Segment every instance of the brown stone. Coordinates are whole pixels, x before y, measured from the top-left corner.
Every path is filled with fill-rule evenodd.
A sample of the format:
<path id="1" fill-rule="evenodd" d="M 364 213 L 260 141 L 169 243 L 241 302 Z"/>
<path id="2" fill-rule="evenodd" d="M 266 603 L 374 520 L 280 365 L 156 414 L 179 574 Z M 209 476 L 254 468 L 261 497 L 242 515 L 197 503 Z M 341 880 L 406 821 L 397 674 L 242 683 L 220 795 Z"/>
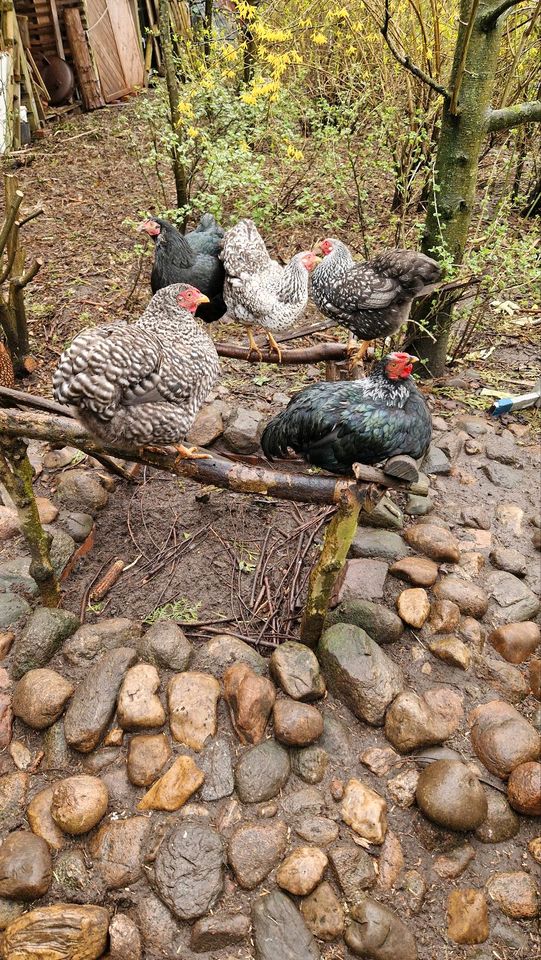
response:
<path id="1" fill-rule="evenodd" d="M 521 764 L 514 768 L 509 777 L 508 786 L 508 798 L 511 805 L 518 812 L 531 816 L 541 816 L 541 763 L 530 761 Z"/>
<path id="2" fill-rule="evenodd" d="M 125 887 L 139 880 L 142 874 L 142 846 L 151 824 L 148 818 L 135 816 L 120 820 L 113 820 L 102 825 L 90 845 L 90 851 L 108 889 L 117 889 Z"/>
<path id="3" fill-rule="evenodd" d="M 476 838 L 483 843 L 501 843 L 514 837 L 520 830 L 520 820 L 511 808 L 505 797 L 499 791 L 485 787 L 485 794 L 487 798 L 488 810 L 486 818 L 475 831 Z"/>
<path id="4" fill-rule="evenodd" d="M 246 743 L 257 744 L 263 739 L 267 723 L 276 698 L 276 691 L 271 681 L 259 675 L 246 663 L 236 663 L 227 669 L 224 675 L 224 698 L 228 704 L 230 711 L 232 723 L 241 742 Z"/>
<path id="5" fill-rule="evenodd" d="M 8 747 L 8 751 L 17 769 L 24 770 L 28 769 L 32 762 L 32 756 L 27 746 L 21 741 L 12 740 Z"/>
<path id="6" fill-rule="evenodd" d="M 121 727 L 126 730 L 136 730 L 163 726 L 166 718 L 165 711 L 157 694 L 160 684 L 159 674 L 155 666 L 143 663 L 139 663 L 128 670 L 120 689 L 117 707 L 117 719 Z"/>
<path id="7" fill-rule="evenodd" d="M 109 800 L 108 790 L 104 782 L 97 777 L 82 774 L 61 781 L 54 786 L 51 807 L 51 813 L 54 821 L 64 832 L 73 835 L 78 835 L 88 832 L 102 819 L 106 812 Z"/>
<path id="8" fill-rule="evenodd" d="M 427 625 L 431 633 L 438 633 L 448 634 L 454 631 L 458 627 L 460 620 L 460 609 L 457 604 L 449 600 L 441 599 L 433 602 L 431 606 L 430 617 Z"/>
<path id="9" fill-rule="evenodd" d="M 461 619 L 457 631 L 461 638 L 472 646 L 475 650 L 480 652 L 484 646 L 486 632 L 484 627 L 476 620 L 472 617 L 466 616 Z"/>
<path id="10" fill-rule="evenodd" d="M 22 771 L 17 771 L 0 777 L 0 835 L 11 831 L 22 822 L 24 805 L 28 788 L 29 777 L 27 773 Z"/>
<path id="11" fill-rule="evenodd" d="M 448 575 L 440 580 L 434 587 L 434 594 L 437 598 L 450 600 L 458 605 L 462 614 L 480 619 L 484 616 L 488 608 L 489 598 L 485 591 L 472 583 L 453 575 Z"/>
<path id="12" fill-rule="evenodd" d="M 406 529 L 403 535 L 408 544 L 413 548 L 424 554 L 433 560 L 441 562 L 457 563 L 460 557 L 460 548 L 457 540 L 448 530 L 441 526 L 430 523 L 423 524 L 417 523 Z"/>
<path id="13" fill-rule="evenodd" d="M 156 782 L 137 804 L 137 810 L 159 810 L 174 811 L 180 809 L 183 805 L 201 786 L 204 781 L 204 774 L 190 756 L 181 755 L 174 762 L 167 772 Z"/>
<path id="14" fill-rule="evenodd" d="M 399 694 L 388 709 L 385 718 L 385 736 L 400 753 L 407 753 L 417 748 L 441 743 L 450 737 L 458 728 L 463 717 L 462 698 L 454 691 L 449 688 L 441 688 L 428 691 L 422 696 L 410 690 Z"/>
<path id="15" fill-rule="evenodd" d="M 135 662 L 137 655 L 134 648 L 120 647 L 108 651 L 90 668 L 72 698 L 64 718 L 64 730 L 67 743 L 81 752 L 86 753 L 94 749 L 105 732 L 114 713 L 117 697 L 125 672 Z"/>
<path id="16" fill-rule="evenodd" d="M 539 864 L 541 864 L 541 836 L 532 839 L 528 844 L 528 850 L 533 859 Z"/>
<path id="17" fill-rule="evenodd" d="M 541 630 L 536 623 L 529 621 L 512 623 L 497 628 L 490 633 L 488 639 L 491 644 L 505 660 L 514 664 L 523 663 L 538 647 L 541 640 Z"/>
<path id="18" fill-rule="evenodd" d="M 487 891 L 490 897 L 500 908 L 504 914 L 515 919 L 530 919 L 539 915 L 539 904 L 537 886 L 533 878 L 528 874 L 522 871 L 513 872 L 503 872 L 494 874 L 487 882 Z"/>
<path id="19" fill-rule="evenodd" d="M 142 734 L 132 738 L 128 746 L 127 767 L 128 777 L 131 783 L 137 786 L 150 786 L 158 777 L 160 772 L 171 755 L 171 748 L 165 734 Z"/>
<path id="20" fill-rule="evenodd" d="M 350 950 L 356 955 L 374 960 L 417 960 L 418 955 L 414 935 L 395 913 L 377 901 L 367 897 L 360 902 L 353 905 L 351 911 L 353 921 L 346 930 L 345 941 Z"/>
<path id="21" fill-rule="evenodd" d="M 342 819 L 362 838 L 374 844 L 383 844 L 387 828 L 387 805 L 385 800 L 377 793 L 356 779 L 351 779 L 346 786 L 341 808 Z"/>
<path id="22" fill-rule="evenodd" d="M 344 913 L 341 903 L 328 882 L 323 881 L 311 894 L 301 901 L 300 909 L 306 924 L 317 939 L 327 942 L 333 941 L 342 935 L 344 930 Z"/>
<path id="23" fill-rule="evenodd" d="M 8 926 L 4 936 L 4 960 L 74 960 L 97 960 L 104 952 L 107 943 L 109 920 L 109 912 L 104 908 L 92 905 L 78 905 L 66 903 L 59 903 L 52 906 L 38 908 L 23 915 Z"/>
<path id="24" fill-rule="evenodd" d="M 109 747 L 122 746 L 124 738 L 124 731 L 119 727 L 114 727 L 108 732 L 104 738 L 103 743 L 103 747 Z"/>
<path id="25" fill-rule="evenodd" d="M 203 673 L 188 671 L 174 675 L 168 686 L 168 698 L 171 732 L 175 740 L 198 752 L 202 750 L 208 738 L 215 735 L 217 727 L 217 705 L 220 694 L 220 684 L 214 677 Z"/>
<path id="26" fill-rule="evenodd" d="M 11 687 L 11 680 L 9 674 L 4 668 L 0 668 L 0 750 L 9 745 L 12 737 L 12 727 L 13 717 Z"/>
<path id="27" fill-rule="evenodd" d="M 348 840 L 334 844 L 328 851 L 330 864 L 340 887 L 348 901 L 355 902 L 362 898 L 364 891 L 369 889 L 375 885 L 377 877 L 376 870 L 376 861 L 360 846 L 356 843 Z"/>
<path id="28" fill-rule="evenodd" d="M 471 888 L 453 890 L 449 895 L 448 902 L 448 935 L 450 939 L 459 944 L 474 944 L 486 942 L 489 934 L 488 909 L 485 895 L 482 891 Z"/>
<path id="29" fill-rule="evenodd" d="M 514 768 L 531 760 L 536 760 L 539 755 L 540 745 L 540 738 L 534 727 L 508 702 L 494 700 L 476 707 L 470 714 L 471 740 L 475 753 L 489 771 L 499 777 L 506 778 Z"/>
<path id="30" fill-rule="evenodd" d="M 56 850 L 62 849 L 65 844 L 65 836 L 52 818 L 51 807 L 54 790 L 54 786 L 50 786 L 42 790 L 35 795 L 28 806 L 27 812 L 27 816 L 29 824 L 33 833 L 45 840 L 50 847 Z"/>
<path id="31" fill-rule="evenodd" d="M 533 695 L 537 700 L 541 700 L 541 659 L 537 658 L 531 660 L 529 666 L 529 676 L 530 688 Z"/>
<path id="32" fill-rule="evenodd" d="M 430 587 L 436 582 L 438 575 L 438 565 L 433 561 L 425 557 L 406 557 L 399 560 L 390 567 L 389 573 L 400 579 L 411 583 L 415 586 L 422 587 Z"/>
<path id="33" fill-rule="evenodd" d="M 224 426 L 222 415 L 222 404 L 219 402 L 213 402 L 205 405 L 200 409 L 189 432 L 186 437 L 187 442 L 193 445 L 205 447 L 210 445 L 223 434 Z"/>
<path id="34" fill-rule="evenodd" d="M 249 937 L 251 926 L 250 918 L 242 913 L 230 914 L 220 913 L 197 920 L 192 928 L 190 940 L 190 949 L 196 953 L 207 953 L 233 946 L 240 943 Z"/>
<path id="35" fill-rule="evenodd" d="M 48 890 L 52 881 L 52 862 L 47 842 L 30 831 L 21 831 L 12 832 L 0 846 L 0 897 L 17 900 L 32 901 L 44 895 Z"/>
<path id="36" fill-rule="evenodd" d="M 326 854 L 316 847 L 298 847 L 281 864 L 276 875 L 276 881 L 280 887 L 295 895 L 305 896 L 312 892 L 323 877 L 328 861 Z"/>
<path id="37" fill-rule="evenodd" d="M 280 741 L 288 745 L 305 746 L 313 743 L 320 738 L 323 732 L 323 717 L 316 707 L 293 700 L 280 699 L 274 705 L 273 716 L 275 736 Z"/>
<path id="38" fill-rule="evenodd" d="M 466 765 L 456 760 L 439 760 L 429 764 L 420 774 L 416 790 L 417 803 L 422 812 L 431 820 L 437 824 L 451 830 L 466 831 L 474 829 L 482 823 L 487 814 L 487 803 L 486 796 L 480 783 Z"/>
<path id="39" fill-rule="evenodd" d="M 395 886 L 403 870 L 405 861 L 401 844 L 396 834 L 388 830 L 383 844 L 378 862 L 379 871 L 378 874 L 378 885 L 381 890 L 390 890 Z"/>
<path id="40" fill-rule="evenodd" d="M 437 875 L 442 879 L 455 879 L 461 876 L 475 857 L 475 850 L 470 844 L 466 843 L 451 851 L 449 854 L 436 857 L 433 864 L 433 868 Z"/>
<path id="41" fill-rule="evenodd" d="M 380 777 L 389 772 L 401 759 L 399 755 L 390 747 L 383 749 L 373 747 L 366 750 L 360 755 L 359 759 L 371 772 Z"/>
<path id="42" fill-rule="evenodd" d="M 112 918 L 109 928 L 110 947 L 109 960 L 142 960 L 142 950 L 141 937 L 138 929 L 135 923 L 126 914 L 118 913 Z"/>
<path id="43" fill-rule="evenodd" d="M 44 729 L 52 725 L 61 715 L 66 704 L 74 690 L 74 685 L 55 671 L 48 669 L 35 669 L 27 672 L 16 685 L 13 698 L 13 710 L 15 715 L 21 719 L 29 726 L 35 729 Z"/>
<path id="44" fill-rule="evenodd" d="M 413 627 L 420 629 L 428 618 L 430 611 L 430 603 L 426 591 L 421 588 L 412 588 L 402 591 L 397 600 L 397 607 L 399 615 L 404 622 Z"/>
<path id="45" fill-rule="evenodd" d="M 235 830 L 229 842 L 228 849 L 228 859 L 239 885 L 245 889 L 253 889 L 267 876 L 283 855 L 286 847 L 288 832 L 287 826 L 282 820 L 273 820 L 241 825 Z"/>
<path id="46" fill-rule="evenodd" d="M 502 695 L 502 698 L 516 704 L 528 697 L 529 689 L 527 681 L 518 668 L 498 658 L 486 657 L 482 658 L 478 656 L 476 660 L 477 674 L 487 680 L 492 688 Z"/>
<path id="47" fill-rule="evenodd" d="M 428 645 L 431 653 L 439 659 L 451 666 L 464 670 L 469 668 L 471 661 L 471 654 L 468 648 L 459 638 L 452 636 L 443 636 L 429 642 Z"/>
<path id="48" fill-rule="evenodd" d="M 11 631 L 4 632 L 0 630 L 0 661 L 2 661 L 9 653 L 15 639 L 15 634 Z"/>
<path id="49" fill-rule="evenodd" d="M 419 772 L 414 768 L 410 768 L 404 770 L 395 777 L 387 780 L 386 785 L 387 792 L 395 804 L 402 808 L 407 808 L 413 805 L 415 798 L 415 793 L 419 777 Z"/>

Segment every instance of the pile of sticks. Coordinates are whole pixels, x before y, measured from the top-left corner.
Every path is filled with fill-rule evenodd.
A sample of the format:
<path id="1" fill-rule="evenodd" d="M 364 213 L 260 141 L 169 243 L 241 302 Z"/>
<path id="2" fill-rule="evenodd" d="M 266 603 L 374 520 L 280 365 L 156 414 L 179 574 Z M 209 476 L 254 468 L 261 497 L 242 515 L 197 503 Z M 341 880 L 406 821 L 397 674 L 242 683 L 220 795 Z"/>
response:
<path id="1" fill-rule="evenodd" d="M 39 132 L 45 125 L 46 117 L 45 106 L 49 101 L 49 95 L 31 52 L 26 17 L 17 18 L 12 0 L 1 0 L 0 9 L 0 54 L 3 64 L 1 97 L 5 105 L 4 129 L 2 131 L 2 143 L 3 151 L 20 149 L 23 143 L 24 123 L 20 122 L 24 115 L 20 108 L 26 108 L 31 133 Z"/>

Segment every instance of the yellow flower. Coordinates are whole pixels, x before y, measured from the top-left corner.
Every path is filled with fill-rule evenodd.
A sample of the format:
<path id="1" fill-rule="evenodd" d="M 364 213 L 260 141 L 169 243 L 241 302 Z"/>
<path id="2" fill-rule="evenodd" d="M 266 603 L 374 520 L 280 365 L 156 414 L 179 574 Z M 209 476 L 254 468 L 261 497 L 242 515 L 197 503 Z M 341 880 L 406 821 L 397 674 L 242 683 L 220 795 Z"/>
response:
<path id="1" fill-rule="evenodd" d="M 180 116 L 188 118 L 192 118 L 194 115 L 193 106 L 187 101 L 178 101 L 177 111 Z"/>
<path id="2" fill-rule="evenodd" d="M 320 32 L 315 32 L 317 33 L 312 34 L 312 38 L 311 38 L 316 45 L 325 45 L 327 42 L 327 38 L 324 34 Z"/>
<path id="3" fill-rule="evenodd" d="M 194 138 L 194 139 L 199 135 L 199 131 L 196 127 L 192 126 L 189 126 L 186 131 L 189 137 Z"/>
<path id="4" fill-rule="evenodd" d="M 304 159 L 304 155 L 302 151 L 296 148 L 291 145 L 287 146 L 287 156 L 293 160 L 300 161 Z"/>

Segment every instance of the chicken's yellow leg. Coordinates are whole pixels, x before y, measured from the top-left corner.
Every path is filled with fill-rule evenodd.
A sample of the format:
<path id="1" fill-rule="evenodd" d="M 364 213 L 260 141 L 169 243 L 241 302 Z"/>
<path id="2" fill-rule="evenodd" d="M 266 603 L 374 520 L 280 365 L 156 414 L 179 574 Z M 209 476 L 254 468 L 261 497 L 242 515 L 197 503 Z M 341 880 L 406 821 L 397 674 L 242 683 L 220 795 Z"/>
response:
<path id="1" fill-rule="evenodd" d="M 278 356 L 279 363 L 282 363 L 282 352 L 279 345 L 275 339 L 270 331 L 266 331 L 266 336 L 269 343 L 270 348 L 276 352 Z"/>
<path id="2" fill-rule="evenodd" d="M 363 341 L 357 348 L 351 349 L 348 343 L 348 350 L 351 350 L 349 357 L 351 366 L 355 366 L 358 364 L 362 364 L 365 358 L 372 341 Z"/>
<path id="3" fill-rule="evenodd" d="M 252 327 L 248 326 L 247 329 L 247 333 L 249 341 L 249 352 L 248 357 L 251 357 L 252 352 L 256 352 L 261 362 L 263 355 L 254 337 Z"/>
<path id="4" fill-rule="evenodd" d="M 182 444 L 179 444 L 174 446 L 178 454 L 177 460 L 184 459 L 212 459 L 211 454 L 205 453 L 195 446 L 191 446 L 187 447 Z"/>

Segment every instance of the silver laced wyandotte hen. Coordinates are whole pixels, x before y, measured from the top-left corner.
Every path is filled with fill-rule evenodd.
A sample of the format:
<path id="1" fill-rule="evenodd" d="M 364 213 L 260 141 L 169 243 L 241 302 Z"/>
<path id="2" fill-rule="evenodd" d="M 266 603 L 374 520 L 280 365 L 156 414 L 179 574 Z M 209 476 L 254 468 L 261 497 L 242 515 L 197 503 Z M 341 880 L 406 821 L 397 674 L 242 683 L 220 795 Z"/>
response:
<path id="1" fill-rule="evenodd" d="M 190 284 L 198 289 L 208 297 L 208 302 L 201 303 L 197 310 L 197 316 L 205 322 L 212 322 L 220 319 L 227 312 L 223 296 L 224 272 L 223 265 L 218 255 L 221 250 L 224 232 L 211 214 L 204 214 L 194 231 L 183 234 L 172 224 L 161 218 L 149 218 L 139 225 L 139 230 L 148 234 L 155 243 L 154 262 L 151 277 L 151 288 L 153 293 L 171 284 L 180 283 Z"/>
<path id="2" fill-rule="evenodd" d="M 334 238 L 327 238 L 319 245 L 325 257 L 313 272 L 311 280 L 311 293 L 313 301 L 324 316 L 346 327 L 360 339 L 365 342 L 357 353 L 360 360 L 365 354 L 370 341 L 394 334 L 408 318 L 413 300 L 417 297 L 429 292 L 441 278 L 441 269 L 437 262 L 422 253 L 408 250 L 391 250 L 365 262 L 356 262 L 345 244 Z"/>
<path id="3" fill-rule="evenodd" d="M 406 353 L 394 352 L 375 364 L 368 378 L 352 381 L 324 382 L 312 385 L 298 393 L 290 402 L 287 408 L 270 422 L 263 433 L 261 443 L 264 452 L 268 459 L 287 457 L 289 447 L 309 463 L 336 474 L 351 474 L 353 463 L 376 464 L 399 454 L 406 454 L 416 459 L 422 456 L 429 446 L 432 432 L 431 417 L 423 397 L 411 376 L 412 366 L 416 359 Z"/>
<path id="4" fill-rule="evenodd" d="M 254 223 L 248 219 L 243 219 L 225 234 L 221 256 L 225 269 L 224 297 L 228 315 L 231 319 L 247 327 L 250 349 L 262 357 L 253 335 L 253 327 L 257 325 L 264 328 L 270 346 L 277 354 L 281 362 L 281 350 L 273 335 L 283 333 L 290 329 L 305 311 L 308 300 L 309 273 L 320 259 L 311 251 L 304 251 L 294 256 L 285 267 L 270 257 L 265 244 Z"/>
<path id="5" fill-rule="evenodd" d="M 123 447 L 174 445 L 181 457 L 207 456 L 181 444 L 219 374 L 219 360 L 213 341 L 194 314 L 199 304 L 208 300 L 200 291 L 189 285 L 175 283 L 157 292 L 139 319 L 133 323 L 118 321 L 86 330 L 78 334 L 62 356 L 53 378 L 54 396 L 59 403 L 71 405 L 78 419 L 98 438 Z"/>

